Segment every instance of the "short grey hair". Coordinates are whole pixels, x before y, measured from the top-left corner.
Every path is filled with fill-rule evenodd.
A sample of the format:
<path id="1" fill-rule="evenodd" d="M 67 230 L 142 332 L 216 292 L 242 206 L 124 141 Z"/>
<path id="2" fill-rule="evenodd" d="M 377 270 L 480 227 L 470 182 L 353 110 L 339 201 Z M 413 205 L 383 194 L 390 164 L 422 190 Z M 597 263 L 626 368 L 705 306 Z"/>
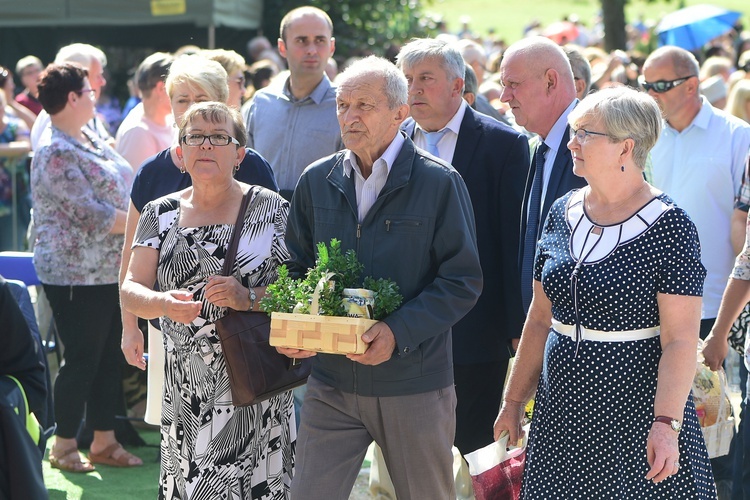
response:
<path id="1" fill-rule="evenodd" d="M 356 61 L 347 67 L 337 78 L 337 96 L 346 85 L 350 81 L 366 75 L 370 79 L 375 79 L 380 78 L 384 80 L 383 90 L 388 99 L 388 107 L 392 110 L 404 105 L 408 103 L 408 84 L 404 75 L 395 65 L 386 59 L 375 56 L 370 56 Z"/>
<path id="2" fill-rule="evenodd" d="M 451 79 L 460 78 L 464 78 L 466 64 L 461 54 L 454 45 L 440 39 L 426 38 L 417 38 L 404 45 L 396 58 L 396 62 L 399 68 L 403 70 L 406 67 L 412 67 L 428 59 L 435 59 L 439 60 L 442 67 Z"/>
<path id="3" fill-rule="evenodd" d="M 29 55 L 22 58 L 18 61 L 16 65 L 15 72 L 20 76 L 23 71 L 28 68 L 32 66 L 36 66 L 41 71 L 44 67 L 41 61 L 37 56 Z"/>
<path id="4" fill-rule="evenodd" d="M 618 87 L 606 88 L 590 94 L 581 101 L 568 116 L 568 122 L 572 129 L 583 117 L 590 117 L 601 120 L 605 132 L 611 140 L 617 142 L 630 138 L 634 140 L 633 160 L 639 168 L 644 170 L 649 152 L 656 142 L 662 129 L 662 115 L 659 107 L 655 100 L 648 94 L 628 87 Z"/>
<path id="5" fill-rule="evenodd" d="M 75 43 L 61 48 L 56 55 L 54 63 L 60 65 L 69 62 L 75 62 L 80 64 L 85 68 L 89 68 L 94 59 L 98 60 L 102 68 L 107 67 L 107 59 L 103 51 L 98 48 L 88 44 L 82 43 Z"/>
<path id="6" fill-rule="evenodd" d="M 570 62 L 574 78 L 575 79 L 581 79 L 585 84 L 585 89 L 584 96 L 589 92 L 591 85 L 591 66 L 588 60 L 583 55 L 575 46 L 567 45 L 562 48 Z"/>

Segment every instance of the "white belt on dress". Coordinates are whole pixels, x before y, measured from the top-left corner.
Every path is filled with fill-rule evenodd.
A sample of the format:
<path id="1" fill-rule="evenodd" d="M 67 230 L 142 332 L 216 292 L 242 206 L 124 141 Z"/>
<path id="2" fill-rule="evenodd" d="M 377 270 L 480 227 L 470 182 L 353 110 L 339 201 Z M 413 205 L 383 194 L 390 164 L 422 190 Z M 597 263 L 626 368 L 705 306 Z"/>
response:
<path id="1" fill-rule="evenodd" d="M 586 340 L 602 342 L 612 342 L 641 340 L 651 338 L 660 335 L 660 327 L 655 327 L 637 330 L 623 331 L 615 331 L 609 332 L 601 331 L 580 327 L 582 334 L 582 339 Z M 570 337 L 576 341 L 576 326 L 564 324 L 553 318 L 552 319 L 552 327 L 556 332 Z"/>

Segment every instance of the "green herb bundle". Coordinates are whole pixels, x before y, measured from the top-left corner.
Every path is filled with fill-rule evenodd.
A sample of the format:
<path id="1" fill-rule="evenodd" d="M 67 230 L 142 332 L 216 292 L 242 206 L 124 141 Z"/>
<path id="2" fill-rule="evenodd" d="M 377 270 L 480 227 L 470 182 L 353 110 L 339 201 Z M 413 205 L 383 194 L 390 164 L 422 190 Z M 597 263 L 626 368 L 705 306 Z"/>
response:
<path id="1" fill-rule="evenodd" d="M 310 300 L 316 288 L 322 280 L 323 284 L 319 296 L 319 311 L 322 316 L 345 316 L 346 310 L 342 301 L 344 288 L 365 288 L 374 291 L 375 306 L 373 311 L 374 319 L 381 320 L 400 307 L 403 298 L 400 294 L 398 285 L 390 279 L 377 279 L 367 276 L 362 284 L 358 283 L 358 279 L 364 267 L 358 260 L 354 250 L 341 251 L 341 241 L 332 238 L 329 248 L 324 242 L 317 243 L 317 256 L 315 267 L 309 269 L 304 279 L 291 279 L 285 264 L 278 269 L 279 276 L 276 282 L 267 286 L 266 295 L 260 302 L 260 309 L 266 312 L 277 312 L 310 314 Z"/>

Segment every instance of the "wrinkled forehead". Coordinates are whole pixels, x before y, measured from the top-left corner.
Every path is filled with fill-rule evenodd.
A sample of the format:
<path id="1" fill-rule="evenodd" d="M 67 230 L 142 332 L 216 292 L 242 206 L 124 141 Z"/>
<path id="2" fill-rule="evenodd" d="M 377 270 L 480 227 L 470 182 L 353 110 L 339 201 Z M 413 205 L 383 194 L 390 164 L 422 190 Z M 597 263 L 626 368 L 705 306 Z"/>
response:
<path id="1" fill-rule="evenodd" d="M 354 98 L 362 99 L 368 96 L 374 100 L 384 97 L 383 90 L 384 80 L 370 73 L 365 73 L 345 80 L 338 85 L 337 92 L 337 98 Z"/>

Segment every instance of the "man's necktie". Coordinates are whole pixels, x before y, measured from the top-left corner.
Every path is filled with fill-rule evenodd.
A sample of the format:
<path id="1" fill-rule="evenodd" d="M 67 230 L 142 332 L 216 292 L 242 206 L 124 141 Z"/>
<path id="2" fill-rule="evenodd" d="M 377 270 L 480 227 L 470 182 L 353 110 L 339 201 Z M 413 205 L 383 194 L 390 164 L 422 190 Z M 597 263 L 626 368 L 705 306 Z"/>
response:
<path id="1" fill-rule="evenodd" d="M 521 288 L 524 311 L 528 312 L 532 297 L 533 283 L 533 267 L 539 228 L 542 203 L 542 195 L 544 174 L 545 152 L 550 148 L 541 140 L 534 154 L 535 170 L 528 203 L 528 216 L 524 238 L 524 249 L 522 257 L 521 280 Z"/>
<path id="2" fill-rule="evenodd" d="M 447 128 L 442 129 L 442 130 L 434 132 L 427 132 L 423 130 L 422 132 L 424 135 L 427 145 L 426 150 L 431 154 L 436 157 L 440 158 L 438 150 L 437 145 L 444 135 L 448 132 Z"/>

